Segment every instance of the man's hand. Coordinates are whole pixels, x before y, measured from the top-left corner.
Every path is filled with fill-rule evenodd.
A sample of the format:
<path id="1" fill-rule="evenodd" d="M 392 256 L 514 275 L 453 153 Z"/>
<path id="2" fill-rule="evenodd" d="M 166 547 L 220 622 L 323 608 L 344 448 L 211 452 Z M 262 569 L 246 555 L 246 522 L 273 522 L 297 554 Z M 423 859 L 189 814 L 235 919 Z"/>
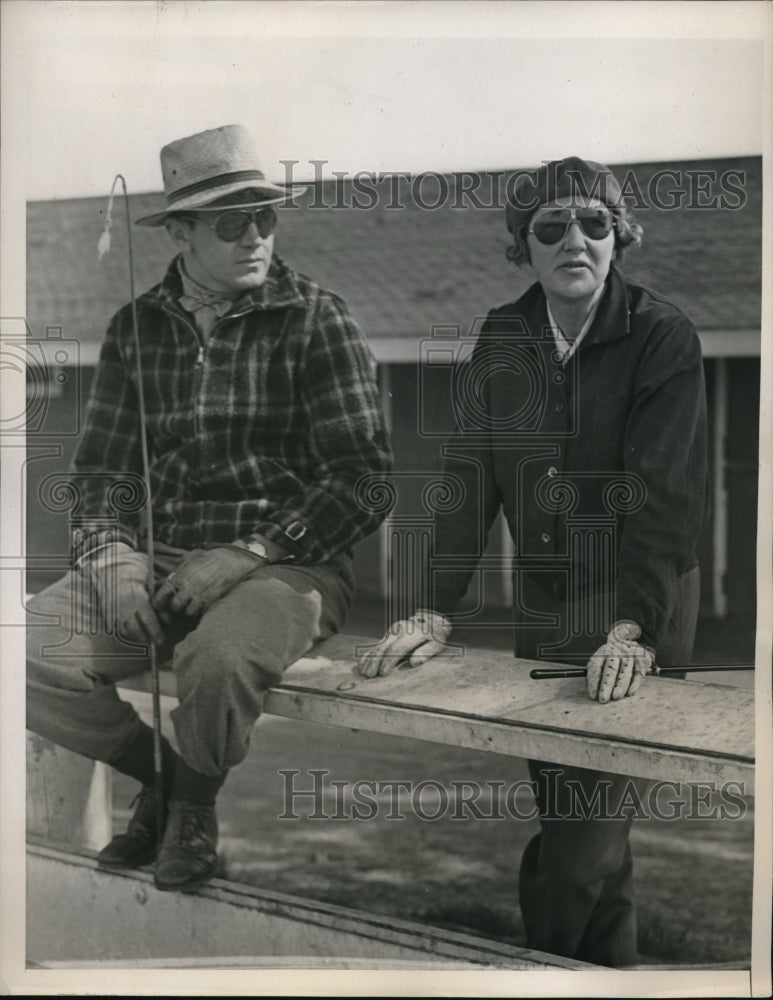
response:
<path id="1" fill-rule="evenodd" d="M 190 617 L 199 617 L 217 600 L 224 596 L 237 584 L 267 564 L 267 560 L 237 546 L 224 546 L 205 550 L 194 550 L 185 555 L 175 570 L 167 576 L 157 590 L 153 599 L 153 606 L 161 619 L 166 621 L 174 614 L 184 614 Z"/>
<path id="2" fill-rule="evenodd" d="M 452 629 L 451 623 L 442 615 L 435 612 L 419 609 L 411 618 L 393 623 L 382 640 L 359 660 L 356 670 L 364 677 L 386 676 L 403 660 L 408 659 L 412 666 L 419 666 L 432 657 L 443 651 Z"/>
<path id="3" fill-rule="evenodd" d="M 102 550 L 87 563 L 97 594 L 100 609 L 106 628 L 136 643 L 153 643 L 160 646 L 164 641 L 164 635 L 158 619 L 152 607 L 147 585 L 148 563 L 146 554 L 135 551 L 124 543 L 118 542 L 113 546 Z"/>
<path id="4" fill-rule="evenodd" d="M 586 683 L 589 697 L 603 703 L 635 694 L 655 660 L 654 651 L 636 641 L 642 633 L 637 623 L 622 620 L 614 625 L 607 638 L 607 642 L 596 651 L 588 661 Z"/>

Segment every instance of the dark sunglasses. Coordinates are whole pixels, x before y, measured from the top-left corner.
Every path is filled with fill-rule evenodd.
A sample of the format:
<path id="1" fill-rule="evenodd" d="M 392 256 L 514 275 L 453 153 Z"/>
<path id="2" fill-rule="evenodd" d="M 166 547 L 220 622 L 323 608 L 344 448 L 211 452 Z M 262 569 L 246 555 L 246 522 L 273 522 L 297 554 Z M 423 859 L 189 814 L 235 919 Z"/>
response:
<path id="1" fill-rule="evenodd" d="M 275 209 L 269 207 L 254 210 L 242 209 L 226 210 L 219 215 L 214 223 L 207 222 L 199 216 L 190 218 L 194 221 L 201 223 L 214 231 L 218 238 L 225 242 L 235 242 L 242 238 L 253 221 L 262 239 L 266 239 L 275 230 L 278 219 Z"/>
<path id="2" fill-rule="evenodd" d="M 585 235 L 594 240 L 603 240 L 614 228 L 614 219 L 611 213 L 604 208 L 580 208 L 558 208 L 548 210 L 534 220 L 527 232 L 534 235 L 539 242 L 546 245 L 553 245 L 563 239 L 572 221 L 577 221 Z"/>

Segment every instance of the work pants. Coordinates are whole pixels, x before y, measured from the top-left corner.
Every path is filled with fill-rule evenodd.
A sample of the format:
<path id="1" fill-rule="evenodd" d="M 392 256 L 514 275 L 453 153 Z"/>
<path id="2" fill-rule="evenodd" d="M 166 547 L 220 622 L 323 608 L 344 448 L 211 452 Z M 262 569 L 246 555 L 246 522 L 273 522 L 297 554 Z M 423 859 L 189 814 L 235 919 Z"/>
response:
<path id="1" fill-rule="evenodd" d="M 529 761 L 530 776 L 537 784 L 537 803 L 540 814 L 540 832 L 527 845 L 520 865 L 519 896 L 528 947 L 603 966 L 618 967 L 635 964 L 638 960 L 632 860 L 629 837 L 632 820 L 629 816 L 611 818 L 577 815 L 578 788 L 589 803 L 601 782 L 608 815 L 614 817 L 620 801 L 633 780 L 629 776 L 540 761 Z M 700 595 L 700 577 L 697 567 L 681 578 L 678 597 L 668 627 L 656 650 L 658 666 L 688 664 L 692 654 Z M 516 629 L 517 656 L 538 660 L 541 646 L 557 637 L 548 630 Z M 649 785 L 645 779 L 635 779 L 635 792 L 641 796 Z M 657 683 L 651 679 L 642 683 Z"/>
<path id="2" fill-rule="evenodd" d="M 261 711 L 266 690 L 281 679 L 284 669 L 317 643 L 340 630 L 351 602 L 353 582 L 348 557 L 332 563 L 306 567 L 278 564 L 261 567 L 213 604 L 197 621 L 178 621 L 168 630 L 169 643 L 158 650 L 159 664 L 170 658 L 176 681 L 179 702 L 171 714 L 181 757 L 195 771 L 215 778 L 245 759 L 252 728 Z M 109 763 L 130 747 L 142 724 L 132 704 L 119 696 L 115 683 L 149 668 L 148 649 L 108 633 L 100 620 L 89 570 L 74 570 L 29 601 L 27 633 L 27 728 L 81 755 Z M 155 565 L 158 582 L 176 567 L 185 553 L 166 546 L 157 546 Z"/>

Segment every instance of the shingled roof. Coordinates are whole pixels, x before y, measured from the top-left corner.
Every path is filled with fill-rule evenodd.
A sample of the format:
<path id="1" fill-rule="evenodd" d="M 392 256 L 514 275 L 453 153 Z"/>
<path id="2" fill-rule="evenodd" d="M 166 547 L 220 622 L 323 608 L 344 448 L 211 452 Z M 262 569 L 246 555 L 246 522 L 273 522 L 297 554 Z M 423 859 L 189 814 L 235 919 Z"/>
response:
<path id="1" fill-rule="evenodd" d="M 379 355 L 386 344 L 426 337 L 433 325 L 459 324 L 464 328 L 494 305 L 516 297 L 530 280 L 506 261 L 504 253 L 508 241 L 502 209 L 455 207 L 452 196 L 434 211 L 423 208 L 412 199 L 410 183 L 401 187 L 403 208 L 389 208 L 389 191 L 380 189 L 376 208 L 310 208 L 311 203 L 351 205 L 352 187 L 329 182 L 305 190 L 296 200 L 302 210 L 282 209 L 275 247 L 293 266 L 344 297 Z M 749 158 L 615 166 L 618 177 L 632 171 L 644 195 L 656 171 L 713 171 L 717 179 L 728 171 L 743 172 L 744 206 L 737 208 L 642 208 L 635 213 L 645 230 L 643 247 L 626 255 L 623 270 L 683 307 L 701 331 L 760 329 L 762 158 Z M 127 255 L 122 203 L 116 202 L 112 252 L 98 263 L 96 248 L 103 224 L 107 198 L 31 202 L 28 206 L 27 309 L 34 335 L 43 337 L 46 326 L 61 325 L 64 337 L 77 337 L 86 357 L 93 357 L 111 314 L 128 299 Z M 173 251 L 164 230 L 133 227 L 137 293 L 158 282 Z M 164 206 L 161 194 L 144 194 L 130 197 L 130 213 L 134 219 Z M 434 199 L 429 181 L 422 191 L 427 203 Z M 459 190 L 453 175 L 448 175 L 449 190 Z M 717 182 L 711 192 L 722 193 Z"/>

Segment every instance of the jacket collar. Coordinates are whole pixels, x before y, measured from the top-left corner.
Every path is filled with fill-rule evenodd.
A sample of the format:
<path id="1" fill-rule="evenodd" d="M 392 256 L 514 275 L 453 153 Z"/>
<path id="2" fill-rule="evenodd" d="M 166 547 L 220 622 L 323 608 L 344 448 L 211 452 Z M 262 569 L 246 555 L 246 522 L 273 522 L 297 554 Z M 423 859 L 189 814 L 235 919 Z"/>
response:
<path id="1" fill-rule="evenodd" d="M 245 293 L 236 300 L 231 313 L 235 315 L 255 311 L 303 306 L 304 301 L 298 282 L 298 276 L 278 254 L 274 254 L 265 282 L 260 286 Z M 184 291 L 179 271 L 178 264 L 181 255 L 177 255 L 171 262 L 161 283 L 147 293 L 147 297 L 156 303 L 159 307 L 179 311 L 178 301 Z"/>
<path id="2" fill-rule="evenodd" d="M 577 349 L 582 350 L 593 344 L 603 343 L 620 339 L 630 333 L 630 310 L 628 289 L 621 273 L 616 266 L 612 263 L 606 282 L 606 287 L 590 328 Z M 521 302 L 529 311 L 536 310 L 534 329 L 542 330 L 548 325 L 547 302 L 544 292 L 539 284 L 535 283 L 525 294 Z"/>
<path id="3" fill-rule="evenodd" d="M 623 338 L 630 333 L 630 309 L 628 289 L 622 275 L 614 263 L 610 268 L 606 288 L 592 324 L 579 349 L 586 348 L 592 344 L 609 342 Z"/>

